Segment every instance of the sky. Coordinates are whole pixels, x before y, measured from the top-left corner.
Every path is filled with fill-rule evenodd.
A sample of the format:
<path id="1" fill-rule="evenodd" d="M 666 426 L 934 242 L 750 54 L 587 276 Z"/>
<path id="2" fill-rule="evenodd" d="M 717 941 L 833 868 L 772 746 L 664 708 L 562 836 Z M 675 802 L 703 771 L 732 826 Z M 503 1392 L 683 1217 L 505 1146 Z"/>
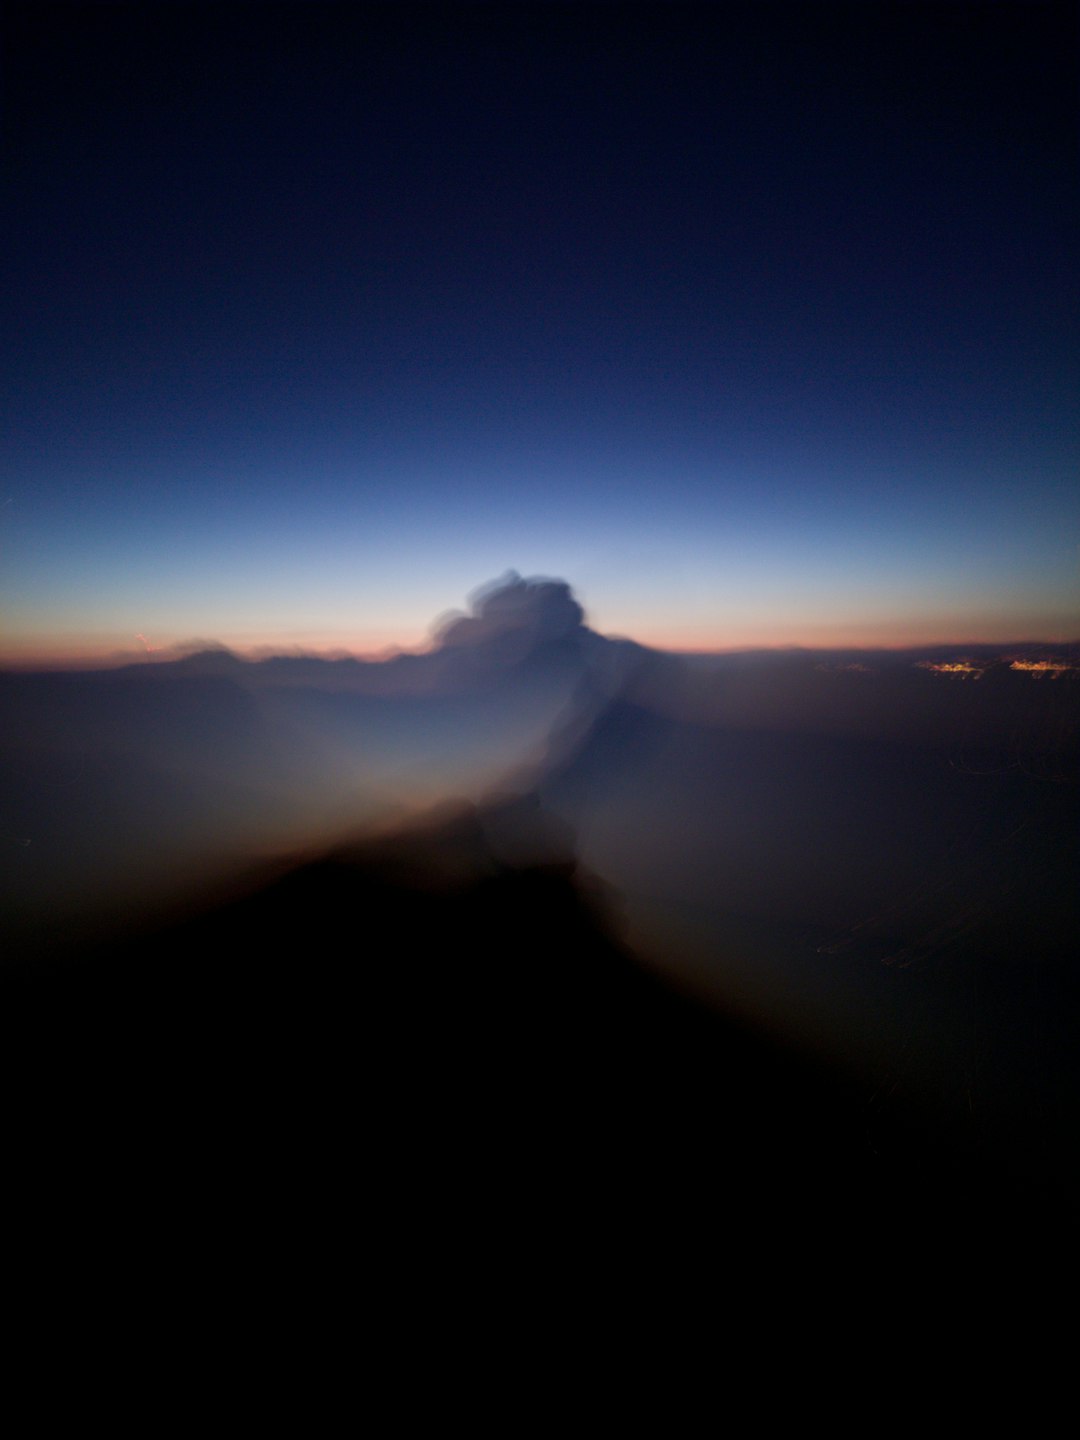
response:
<path id="1" fill-rule="evenodd" d="M 238 648 L 373 650 L 423 644 L 435 619 L 506 569 L 567 579 L 596 629 L 678 649 L 1080 638 L 1080 505 L 1076 8 L 1045 4 L 464 5 L 50 4 L 6 6 L 2 59 L 6 200 L 2 230 L 5 422 L 0 433 L 0 661 L 56 660 L 211 639 Z"/>

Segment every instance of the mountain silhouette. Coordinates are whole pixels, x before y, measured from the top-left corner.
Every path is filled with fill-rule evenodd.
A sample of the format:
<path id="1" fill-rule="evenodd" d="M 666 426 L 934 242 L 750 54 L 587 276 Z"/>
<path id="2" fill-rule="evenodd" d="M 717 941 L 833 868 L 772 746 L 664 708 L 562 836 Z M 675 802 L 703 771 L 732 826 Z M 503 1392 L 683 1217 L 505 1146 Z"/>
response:
<path id="1" fill-rule="evenodd" d="M 833 1286 L 868 1286 L 875 1303 L 912 1272 L 950 1260 L 973 1212 L 1031 1230 L 1051 1213 L 1044 1191 L 1004 1184 L 1000 1168 L 924 1103 L 874 1115 L 873 1098 L 847 1071 L 722 1008 L 705 1005 L 649 965 L 620 938 L 616 897 L 581 865 L 566 826 L 525 795 L 501 806 L 447 809 L 418 824 L 256 871 L 195 911 L 3 975 L 0 1011 L 0 1070 L 10 1232 L 65 1259 L 69 1277 L 86 1256 L 99 1257 L 114 1288 L 145 1285 L 170 1298 L 167 1334 L 197 1323 L 211 1335 L 243 1315 L 243 1345 L 271 1346 L 283 1314 L 300 1306 L 304 1345 L 332 1343 L 356 1288 L 380 1317 L 423 1303 L 438 1315 L 477 1295 L 503 1296 L 501 1315 L 527 1314 L 587 1287 L 612 1312 L 661 1287 L 714 1286 L 741 1312 L 802 1267 L 824 1263 Z"/>
<path id="2" fill-rule="evenodd" d="M 619 938 L 604 887 L 580 868 L 565 828 L 527 796 L 486 810 L 460 806 L 402 831 L 252 874 L 233 894 L 74 954 L 4 971 L 2 1024 L 8 1148 L 48 1209 L 97 1174 L 111 1196 L 134 1184 L 147 1199 L 147 1212 L 127 1223 L 149 1229 L 196 1210 L 207 1185 L 268 1242 L 286 1212 L 292 1225 L 341 1227 L 375 1185 L 384 1189 L 371 1220 L 396 1232 L 438 1191 L 439 1224 L 469 1235 L 510 1222 L 478 1216 L 487 1192 L 527 1191 L 529 1213 L 562 1212 L 573 1230 L 587 1213 L 667 1213 L 672 1208 L 728 1209 L 760 1194 L 785 1195 L 814 1167 L 836 1180 L 872 1180 L 854 1093 L 835 1074 L 685 995 L 642 964 Z"/>

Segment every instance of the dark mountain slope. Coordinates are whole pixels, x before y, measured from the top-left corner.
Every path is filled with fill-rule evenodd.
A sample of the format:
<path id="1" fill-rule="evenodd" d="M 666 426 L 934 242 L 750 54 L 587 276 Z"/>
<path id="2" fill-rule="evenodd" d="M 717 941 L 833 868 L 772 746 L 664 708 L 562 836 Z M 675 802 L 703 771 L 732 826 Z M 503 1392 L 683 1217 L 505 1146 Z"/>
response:
<path id="1" fill-rule="evenodd" d="M 436 1356 L 473 1358 L 472 1307 L 483 1308 L 483 1355 L 502 1368 L 572 1333 L 592 1344 L 597 1325 L 622 1324 L 647 1335 L 669 1330 L 673 1305 L 711 1306 L 727 1325 L 771 1325 L 778 1301 L 809 1272 L 815 1309 L 820 1288 L 861 1297 L 846 1323 L 891 1315 L 913 1276 L 955 1276 L 993 1235 L 995 1268 L 1009 1244 L 1050 1233 L 1046 1195 L 1003 1181 L 996 1164 L 929 1110 L 895 1110 L 883 1125 L 861 1085 L 667 986 L 617 939 L 604 890 L 578 869 L 557 826 L 522 804 L 499 813 L 465 810 L 408 834 L 349 847 L 251 882 L 240 894 L 122 941 L 4 973 L 0 1010 L 0 1119 L 11 1252 L 31 1271 L 31 1296 L 82 1295 L 94 1326 L 104 1299 L 120 1297 L 133 1327 L 122 1358 L 148 1376 L 171 1357 L 213 1349 L 228 1367 L 270 1355 L 285 1368 L 375 1356 L 411 1381 L 413 1335 L 429 1331 Z"/>
<path id="2" fill-rule="evenodd" d="M 212 1185 L 235 1200 L 270 1185 L 293 1205 L 345 1204 L 339 1185 L 356 1199 L 375 1182 L 399 1189 L 403 1204 L 430 1185 L 443 1188 L 440 1205 L 469 1207 L 486 1185 L 527 1186 L 533 1202 L 574 1192 L 589 1205 L 671 1203 L 731 1207 L 753 1194 L 782 1195 L 800 1187 L 950 1175 L 966 1160 L 931 1132 L 889 1154 L 867 1146 L 859 1092 L 825 1070 L 668 987 L 622 947 L 605 915 L 600 891 L 578 872 L 557 831 L 519 805 L 517 814 L 465 810 L 428 829 L 335 852 L 286 872 L 206 911 L 95 950 L 6 972 L 3 1010 L 6 1129 L 62 1194 L 92 1175 L 108 1194 L 131 1182 L 161 1187 L 157 1203 L 175 1204 L 175 1190 Z"/>

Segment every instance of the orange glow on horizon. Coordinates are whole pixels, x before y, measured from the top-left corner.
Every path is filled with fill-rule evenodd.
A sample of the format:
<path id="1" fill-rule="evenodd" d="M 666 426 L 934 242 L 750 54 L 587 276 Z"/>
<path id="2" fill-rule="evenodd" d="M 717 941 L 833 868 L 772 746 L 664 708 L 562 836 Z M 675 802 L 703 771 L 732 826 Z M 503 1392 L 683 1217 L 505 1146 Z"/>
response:
<path id="1" fill-rule="evenodd" d="M 225 648 L 245 660 L 291 655 L 380 660 L 399 653 L 423 653 L 433 646 L 431 626 L 372 627 L 282 631 L 203 632 L 208 638 L 192 638 L 192 634 L 160 633 L 153 641 L 144 633 L 58 632 L 53 635 L 10 635 L 0 642 L 0 667 L 10 669 L 85 669 L 162 663 L 205 649 Z M 952 632 L 923 623 L 808 624 L 793 628 L 780 622 L 732 626 L 623 624 L 608 614 L 592 615 L 587 608 L 585 623 L 599 633 L 676 654 L 721 654 L 754 651 L 806 650 L 895 651 L 986 645 L 1000 646 L 1003 651 L 1020 644 L 1051 650 L 1058 645 L 1080 643 L 1080 635 L 1071 641 L 1057 635 L 991 633 L 988 626 L 955 627 Z M 1046 654 L 1044 658 L 1012 660 L 1013 670 L 1054 678 L 1080 668 Z M 937 672 L 972 676 L 986 668 L 982 663 L 954 661 Z"/>
<path id="2" fill-rule="evenodd" d="M 1076 670 L 1080 667 L 1064 662 L 1053 660 L 1027 661 L 1016 660 L 1009 665 L 1012 670 L 1031 673 L 1034 679 L 1048 674 L 1053 678 L 1058 678 L 1061 674 Z"/>
<path id="3" fill-rule="evenodd" d="M 925 669 L 933 673 L 947 675 L 963 679 L 978 679 L 982 677 L 987 667 L 965 660 L 953 662 L 936 662 L 924 661 L 918 662 L 918 668 Z"/>

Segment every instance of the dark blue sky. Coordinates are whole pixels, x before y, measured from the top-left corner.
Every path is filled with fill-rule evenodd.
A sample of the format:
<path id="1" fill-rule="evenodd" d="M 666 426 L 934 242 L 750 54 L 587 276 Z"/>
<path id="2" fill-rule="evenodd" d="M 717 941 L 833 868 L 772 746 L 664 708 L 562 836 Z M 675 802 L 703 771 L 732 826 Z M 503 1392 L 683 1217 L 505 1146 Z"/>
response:
<path id="1" fill-rule="evenodd" d="M 366 645 L 419 639 L 432 616 L 508 566 L 567 577 L 598 627 L 684 645 L 1075 637 L 1080 631 L 1080 488 L 1077 484 L 1077 45 L 1074 7 L 1049 5 L 441 6 L 11 5 L 4 22 L 5 141 L 11 178 L 4 246 L 8 412 L 0 515 L 5 653 L 57 653 L 205 636 L 236 644 Z"/>

